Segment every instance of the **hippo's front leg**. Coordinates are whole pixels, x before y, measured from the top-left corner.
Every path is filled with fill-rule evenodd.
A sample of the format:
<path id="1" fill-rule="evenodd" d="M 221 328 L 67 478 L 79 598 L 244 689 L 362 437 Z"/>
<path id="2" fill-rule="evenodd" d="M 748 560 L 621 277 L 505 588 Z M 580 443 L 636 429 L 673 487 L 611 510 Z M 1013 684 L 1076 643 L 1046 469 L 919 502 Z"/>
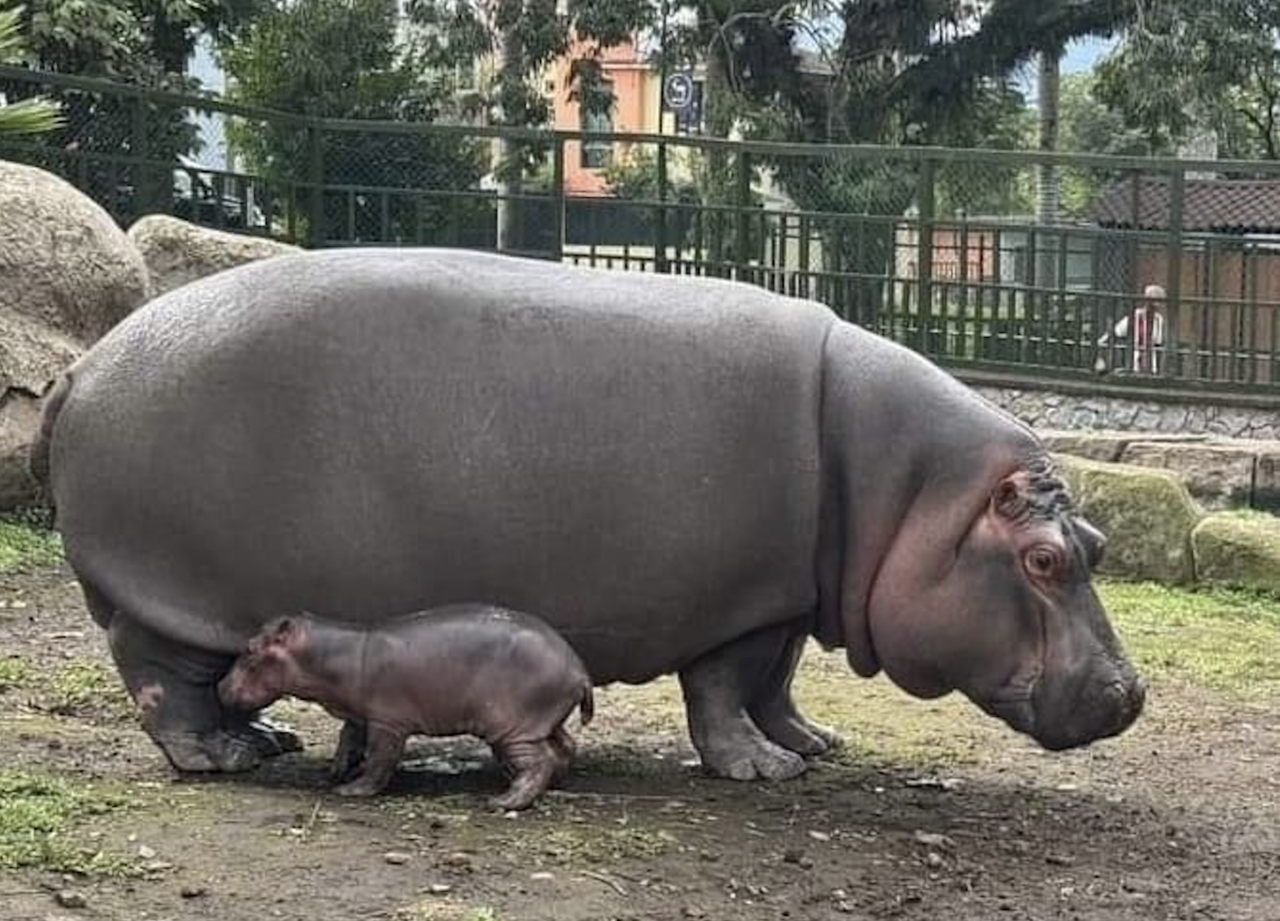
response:
<path id="1" fill-rule="evenodd" d="M 747 709 L 761 689 L 763 679 L 773 674 L 775 665 L 796 627 L 789 623 L 756 631 L 707 653 L 680 672 L 679 676 L 685 701 L 690 734 L 706 769 L 715 774 L 737 780 L 767 779 L 774 780 L 789 779 L 804 772 L 806 764 L 800 755 L 770 740 L 752 718 Z"/>
<path id="2" fill-rule="evenodd" d="M 398 767 L 405 744 L 405 735 L 384 726 L 366 724 L 365 732 L 367 739 L 363 760 L 354 779 L 334 789 L 337 795 L 349 797 L 364 797 L 376 795 L 388 785 Z"/>
<path id="3" fill-rule="evenodd" d="M 103 616 L 108 624 L 108 644 L 122 679 L 141 712 L 141 725 L 177 771 L 190 772 L 236 772 L 250 770 L 265 758 L 301 748 L 301 743 L 292 731 L 263 721 L 258 713 L 226 710 L 217 698 L 216 683 L 231 666 L 233 657 L 192 649 L 159 636 L 119 611 L 95 611 L 95 617 Z M 90 605 L 102 603 L 86 593 Z"/>
<path id="4" fill-rule="evenodd" d="M 353 779 L 363 763 L 368 741 L 367 725 L 361 721 L 348 719 L 344 721 L 330 771 L 331 780 L 335 783 L 344 783 Z"/>
<path id="5" fill-rule="evenodd" d="M 791 684 L 808 638 L 807 623 L 798 622 L 795 634 L 787 640 L 772 670 L 766 677 L 748 709 L 750 716 L 764 734 L 774 742 L 801 755 L 808 756 L 818 755 L 841 745 L 841 739 L 834 730 L 808 720 L 798 711 L 791 693 Z"/>

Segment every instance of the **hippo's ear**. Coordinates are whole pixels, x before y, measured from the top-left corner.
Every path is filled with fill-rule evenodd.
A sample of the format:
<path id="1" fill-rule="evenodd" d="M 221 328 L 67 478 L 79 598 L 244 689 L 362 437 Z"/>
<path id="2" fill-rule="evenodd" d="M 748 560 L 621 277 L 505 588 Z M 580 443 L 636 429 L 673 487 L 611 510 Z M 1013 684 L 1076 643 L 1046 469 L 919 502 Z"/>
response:
<path id="1" fill-rule="evenodd" d="M 1001 517 L 1011 521 L 1018 521 L 1024 514 L 1028 505 L 1029 477 L 1025 471 L 1017 471 L 1002 478 L 996 485 L 991 494 L 991 507 Z"/>

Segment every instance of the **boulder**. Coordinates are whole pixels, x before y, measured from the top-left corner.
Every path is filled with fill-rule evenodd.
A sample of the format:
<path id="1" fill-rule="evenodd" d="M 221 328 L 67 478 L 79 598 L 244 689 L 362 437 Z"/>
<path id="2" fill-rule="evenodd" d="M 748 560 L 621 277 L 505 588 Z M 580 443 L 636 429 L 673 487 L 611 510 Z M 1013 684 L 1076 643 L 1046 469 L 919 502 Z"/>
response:
<path id="1" fill-rule="evenodd" d="M 1272 512 L 1280 512 L 1280 443 L 1272 441 L 1259 442 L 1255 450 L 1255 459 L 1253 493 L 1251 505 L 1254 509 Z"/>
<path id="2" fill-rule="evenodd" d="M 1209 516 L 1199 523 L 1192 535 L 1196 573 L 1198 580 L 1238 587 L 1263 590 L 1280 595 L 1280 518 L 1268 514 L 1255 512 L 1226 512 Z"/>
<path id="3" fill-rule="evenodd" d="M 78 354 L 150 297 L 150 285 L 146 266 L 128 238 L 103 209 L 61 178 L 37 168 L 0 160 L 0 323 L 6 334 L 0 341 L 0 392 L 16 387 L 38 395 L 65 365 L 68 351 Z"/>
<path id="4" fill-rule="evenodd" d="M 1148 433 L 1139 432 L 1063 430 L 1038 430 L 1037 435 L 1051 452 L 1109 462 L 1120 462 L 1126 448 L 1132 443 L 1138 441 L 1150 443 L 1189 443 L 1206 442 L 1208 435 Z"/>
<path id="5" fill-rule="evenodd" d="M 144 216 L 130 227 L 128 234 L 145 261 L 157 296 L 195 280 L 241 264 L 299 251 L 298 247 L 265 238 L 208 229 L 165 215 Z"/>
<path id="6" fill-rule="evenodd" d="M 1124 448 L 1120 460 L 1127 464 L 1171 470 L 1182 477 L 1191 495 L 1206 508 L 1216 510 L 1237 507 L 1249 507 L 1253 500 L 1255 465 L 1255 451 L 1253 447 L 1223 442 L 1187 443 L 1142 441 L 1133 441 Z"/>
<path id="7" fill-rule="evenodd" d="M 1058 468 L 1071 489 L 1081 513 L 1107 535 L 1108 546 L 1098 573 L 1127 578 L 1151 580 L 1169 584 L 1189 584 L 1195 579 L 1190 534 L 1204 516 L 1177 475 L 1171 472 L 1137 466 L 1096 461 L 1065 455 L 1054 455 Z"/>
<path id="8" fill-rule="evenodd" d="M 38 424 L 38 398 L 63 369 L 106 332 L 149 298 L 150 284 L 145 264 L 123 231 L 101 207 L 61 178 L 37 168 L 0 160 L 0 344 L 0 509 L 10 508 L 35 498 L 34 486 L 26 471 L 26 458 Z"/>

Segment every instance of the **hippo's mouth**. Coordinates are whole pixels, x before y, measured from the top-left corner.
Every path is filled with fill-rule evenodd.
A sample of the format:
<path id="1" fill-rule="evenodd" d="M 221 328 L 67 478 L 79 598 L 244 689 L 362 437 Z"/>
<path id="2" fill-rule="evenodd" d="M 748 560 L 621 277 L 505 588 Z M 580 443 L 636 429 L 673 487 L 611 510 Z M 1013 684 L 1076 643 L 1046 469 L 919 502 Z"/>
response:
<path id="1" fill-rule="evenodd" d="M 1020 687 L 1015 689 L 1011 688 L 1006 691 L 980 703 L 981 708 L 991 715 L 1000 719 L 1016 731 L 1035 737 L 1036 715 L 1034 703 L 1034 687 Z"/>

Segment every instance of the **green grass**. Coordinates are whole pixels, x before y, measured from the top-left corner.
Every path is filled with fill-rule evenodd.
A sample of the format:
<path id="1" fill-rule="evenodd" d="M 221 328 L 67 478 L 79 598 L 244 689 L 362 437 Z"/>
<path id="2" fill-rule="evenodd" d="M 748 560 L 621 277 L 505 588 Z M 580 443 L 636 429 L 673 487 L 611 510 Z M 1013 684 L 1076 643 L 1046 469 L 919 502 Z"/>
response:
<path id="1" fill-rule="evenodd" d="M 105 710 L 122 714 L 130 712 L 130 702 L 128 694 L 116 672 L 103 662 L 87 660 L 76 660 L 55 675 L 49 683 L 47 707 L 53 712 L 65 714 L 76 714 L 91 710 Z"/>
<path id="2" fill-rule="evenodd" d="M 20 658 L 12 657 L 0 659 L 0 693 L 24 685 L 30 674 L 29 663 Z"/>
<path id="3" fill-rule="evenodd" d="M 1099 591 L 1127 650 L 1141 669 L 1186 680 L 1197 685 L 1238 694 L 1268 694 L 1280 691 L 1280 601 L 1260 594 L 1228 589 L 1179 590 L 1148 583 L 1134 584 L 1103 582 Z"/>
<path id="4" fill-rule="evenodd" d="M 90 816 L 103 814 L 125 807 L 127 803 L 123 796 L 88 784 L 73 783 L 31 772 L 0 770 L 0 868 L 35 867 L 49 871 L 94 875 L 128 876 L 134 869 L 126 858 L 86 846 L 75 839 L 77 826 Z"/>
<path id="5" fill-rule="evenodd" d="M 63 559 L 60 537 L 54 532 L 38 526 L 23 518 L 5 517 L 0 519 L 0 573 L 4 573 L 59 565 Z"/>

